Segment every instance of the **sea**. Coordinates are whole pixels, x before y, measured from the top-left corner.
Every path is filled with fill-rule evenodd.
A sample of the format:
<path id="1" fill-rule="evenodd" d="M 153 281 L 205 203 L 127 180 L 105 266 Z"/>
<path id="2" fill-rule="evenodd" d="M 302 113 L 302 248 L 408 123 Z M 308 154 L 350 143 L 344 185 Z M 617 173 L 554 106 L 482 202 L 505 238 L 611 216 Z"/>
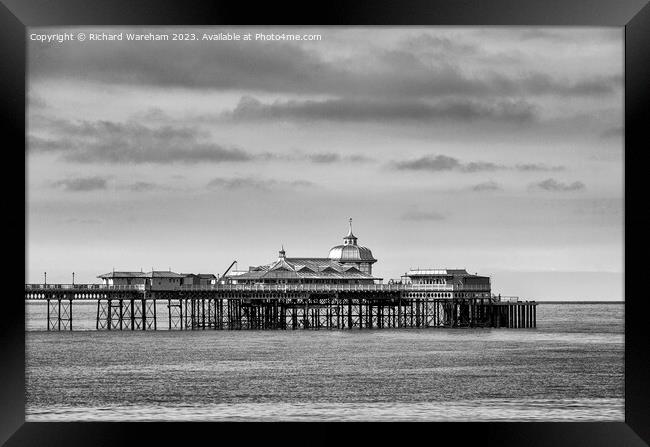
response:
<path id="1" fill-rule="evenodd" d="M 95 331 L 96 305 L 89 302 L 74 303 L 74 332 L 47 332 L 46 305 L 33 302 L 26 304 L 26 421 L 624 421 L 624 303 L 538 304 L 536 329 L 453 329 L 259 330 L 223 331 L 210 329 L 190 331 L 152 331 Z"/>

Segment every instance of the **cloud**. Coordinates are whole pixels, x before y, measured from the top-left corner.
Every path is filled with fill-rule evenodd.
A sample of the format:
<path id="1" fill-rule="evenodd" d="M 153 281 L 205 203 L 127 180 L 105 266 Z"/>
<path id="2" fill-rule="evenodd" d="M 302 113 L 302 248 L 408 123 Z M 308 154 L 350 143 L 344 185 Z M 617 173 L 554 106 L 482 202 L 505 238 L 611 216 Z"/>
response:
<path id="1" fill-rule="evenodd" d="M 253 159 L 253 155 L 239 148 L 223 146 L 209 141 L 208 134 L 196 128 L 170 125 L 148 126 L 136 122 L 92 121 L 70 121 L 59 119 L 52 119 L 43 126 L 59 136 L 52 138 L 43 138 L 36 135 L 29 135 L 28 151 L 38 153 L 60 153 L 65 160 L 83 163 L 105 162 L 106 163 L 185 163 L 190 164 L 204 162 L 241 162 Z"/>
<path id="2" fill-rule="evenodd" d="M 107 187 L 107 178 L 103 177 L 96 176 L 92 177 L 84 177 L 64 179 L 52 183 L 53 187 L 61 188 L 65 191 L 76 192 L 83 192 L 99 190 L 105 190 Z"/>
<path id="3" fill-rule="evenodd" d="M 568 82 L 563 85 L 549 75 L 541 73 L 535 73 L 529 75 L 522 80 L 521 87 L 524 92 L 535 95 L 553 94 L 560 95 L 583 96 L 599 96 L 611 93 L 622 86 L 623 78 L 620 76 L 599 76 L 574 82 Z"/>
<path id="4" fill-rule="evenodd" d="M 521 97 L 526 95 L 587 96 L 600 96 L 611 93 L 621 86 L 622 76 L 582 75 L 573 79 L 538 71 L 530 73 L 508 72 L 508 68 L 497 67 L 500 71 L 472 70 L 468 61 L 488 53 L 474 43 L 423 33 L 421 37 L 414 36 L 411 42 L 394 45 L 359 46 L 357 50 L 349 41 L 341 41 L 341 45 L 354 49 L 350 54 L 334 56 L 311 43 L 243 42 L 229 41 L 215 42 L 96 42 L 92 44 L 72 42 L 57 46 L 45 45 L 39 42 L 29 42 L 29 80 L 79 79 L 103 83 L 167 88 L 172 87 L 224 91 L 252 91 L 277 93 L 320 94 L 342 97 L 357 96 L 377 98 L 437 98 L 458 95 L 464 96 Z M 620 35 L 609 38 L 614 42 L 620 40 Z M 529 49 L 540 51 L 539 45 Z M 157 31 L 148 27 L 144 32 Z M 336 31 L 326 30 L 335 37 Z M 196 29 L 200 36 L 204 30 Z"/>
<path id="5" fill-rule="evenodd" d="M 341 155 L 334 153 L 315 153 L 317 154 L 312 154 L 308 156 L 310 160 L 316 163 L 328 163 L 339 162 L 341 159 Z"/>
<path id="6" fill-rule="evenodd" d="M 471 162 L 462 166 L 462 170 L 468 172 L 476 172 L 493 171 L 501 169 L 504 169 L 504 166 L 489 162 Z"/>
<path id="7" fill-rule="evenodd" d="M 268 191 L 272 189 L 286 187 L 294 188 L 301 187 L 310 187 L 314 186 L 314 183 L 305 180 L 283 181 L 272 179 L 261 179 L 250 177 L 238 177 L 226 178 L 218 177 L 211 180 L 207 185 L 208 189 L 226 189 L 230 190 L 247 189 L 254 189 L 264 191 Z"/>
<path id="8" fill-rule="evenodd" d="M 464 122 L 478 120 L 511 123 L 524 123 L 536 120 L 538 112 L 536 106 L 522 100 L 501 100 L 497 101 L 485 100 L 448 99 L 431 103 L 418 100 L 382 100 L 362 98 L 342 98 L 322 100 L 292 100 L 264 103 L 251 96 L 243 96 L 236 107 L 231 111 L 222 113 L 221 117 L 238 121 L 262 120 L 293 121 L 376 122 L 415 121 L 427 122 L 434 121 L 460 121 Z"/>
<path id="9" fill-rule="evenodd" d="M 459 168 L 461 167 L 461 163 L 455 158 L 442 155 L 434 156 L 426 156 L 411 160 L 394 162 L 395 167 L 400 170 L 414 170 L 437 171 L 447 171 Z"/>
<path id="10" fill-rule="evenodd" d="M 355 163 L 363 163 L 376 161 L 372 158 L 364 155 L 354 154 L 356 155 L 350 155 L 345 157 L 345 160 Z"/>
<path id="11" fill-rule="evenodd" d="M 153 107 L 146 110 L 146 111 L 134 114 L 134 118 L 138 118 L 145 121 L 160 122 L 168 121 L 172 118 L 164 111 L 158 107 Z"/>
<path id="12" fill-rule="evenodd" d="M 419 221 L 438 221 L 446 219 L 445 215 L 435 212 L 426 212 L 422 211 L 412 210 L 405 213 L 401 215 L 402 220 Z"/>
<path id="13" fill-rule="evenodd" d="M 502 189 L 500 185 L 496 182 L 492 181 L 487 181 L 472 186 L 471 189 L 476 192 L 501 190 Z"/>
<path id="14" fill-rule="evenodd" d="M 604 139 L 615 138 L 619 138 L 623 136 L 624 134 L 624 128 L 621 126 L 617 126 L 619 127 L 614 127 L 607 129 L 600 134 L 600 137 Z"/>
<path id="15" fill-rule="evenodd" d="M 546 29 L 533 28 L 519 31 L 518 35 L 520 39 L 525 40 L 533 40 L 537 39 L 546 40 L 559 41 L 566 40 L 566 34 L 554 32 Z"/>
<path id="16" fill-rule="evenodd" d="M 411 36 L 405 39 L 402 45 L 403 48 L 413 50 L 418 53 L 425 52 L 428 54 L 445 55 L 459 55 L 468 56 L 480 54 L 482 49 L 476 44 L 461 41 L 457 36 L 453 39 L 439 35 L 434 35 L 427 33 L 423 33 L 416 36 Z"/>
<path id="17" fill-rule="evenodd" d="M 45 138 L 30 134 L 28 138 L 27 150 L 31 153 L 46 153 L 65 152 L 70 150 L 76 143 L 65 137 L 55 138 Z"/>
<path id="18" fill-rule="evenodd" d="M 519 30 L 509 30 L 508 35 L 511 39 L 524 41 L 529 40 L 534 40 L 545 41 L 552 45 L 558 45 L 581 44 L 586 37 L 590 43 L 595 44 L 610 43 L 620 38 L 620 30 L 613 28 L 607 29 L 605 28 L 599 29 L 597 33 L 589 30 L 579 30 L 575 28 L 561 29 L 531 27 Z"/>
<path id="19" fill-rule="evenodd" d="M 518 164 L 513 167 L 492 162 L 478 161 L 474 161 L 463 163 L 456 158 L 443 155 L 428 155 L 414 159 L 401 161 L 393 161 L 392 166 L 397 169 L 402 170 L 439 171 L 450 171 L 454 170 L 468 173 L 483 172 L 487 172 L 512 169 L 520 171 L 531 172 L 564 171 L 564 166 L 550 166 L 540 163 Z"/>
<path id="20" fill-rule="evenodd" d="M 444 155 L 439 155 L 435 156 L 430 155 L 410 160 L 392 162 L 392 166 L 399 170 L 431 171 L 432 172 L 457 170 L 463 172 L 473 172 L 492 171 L 506 168 L 505 166 L 494 164 L 496 163 L 478 161 L 478 162 L 461 163 L 458 159 Z"/>
<path id="21" fill-rule="evenodd" d="M 332 152 L 305 153 L 298 151 L 283 154 L 270 152 L 254 153 L 235 147 L 228 147 L 210 142 L 208 133 L 198 128 L 166 124 L 160 125 L 145 125 L 137 122 L 91 121 L 72 121 L 39 117 L 40 121 L 38 128 L 55 136 L 42 137 L 31 133 L 28 138 L 28 151 L 33 154 L 57 154 L 67 161 L 83 163 L 113 163 L 117 164 L 164 163 L 182 163 L 189 164 L 280 160 L 291 161 L 308 161 L 319 164 L 340 163 L 362 163 L 375 160 L 362 154 L 343 154 Z"/>
<path id="22" fill-rule="evenodd" d="M 30 110 L 31 108 L 38 109 L 43 109 L 47 107 L 48 107 L 48 105 L 46 101 L 42 98 L 42 96 L 31 93 L 30 94 L 29 92 L 28 97 L 27 105 Z"/>
<path id="23" fill-rule="evenodd" d="M 303 156 L 308 160 L 314 163 L 323 164 L 339 163 L 343 162 L 352 163 L 364 163 L 369 162 L 374 160 L 369 157 L 362 155 L 358 154 L 346 155 L 342 155 L 338 153 L 330 152 L 324 152 L 322 153 L 318 153 L 308 154 Z M 298 156 L 299 159 L 302 156 Z"/>
<path id="24" fill-rule="evenodd" d="M 153 190 L 158 188 L 160 186 L 156 184 L 148 182 L 139 181 L 134 183 L 133 183 L 126 186 L 126 190 L 127 189 L 133 192 L 144 192 Z"/>
<path id="25" fill-rule="evenodd" d="M 549 166 L 544 164 L 538 163 L 529 163 L 527 164 L 517 164 L 515 167 L 516 170 L 527 172 L 537 172 L 558 171 L 564 171 L 566 167 L 562 166 Z"/>
<path id="26" fill-rule="evenodd" d="M 555 179 L 550 178 L 543 181 L 529 185 L 529 189 L 539 189 L 547 191 L 554 191 L 563 192 L 578 191 L 583 190 L 586 188 L 585 184 L 579 181 L 576 181 L 570 184 L 556 181 Z"/>
<path id="27" fill-rule="evenodd" d="M 94 42 L 92 46 L 70 42 L 70 46 L 31 45 L 32 56 L 29 62 L 30 75 L 33 79 L 46 78 L 80 78 L 112 84 L 143 85 L 166 88 L 173 87 L 228 90 L 245 88 L 267 91 L 305 91 L 314 80 L 329 76 L 334 67 L 325 63 L 313 52 L 289 42 L 279 45 L 275 42 L 257 42 L 253 44 L 233 41 L 209 42 L 152 42 L 140 43 L 115 41 L 111 42 Z M 141 32 L 156 32 L 149 28 Z M 168 28 L 158 30 L 167 33 Z M 203 31 L 196 29 L 199 35 Z M 214 29 L 204 31 L 212 33 Z"/>

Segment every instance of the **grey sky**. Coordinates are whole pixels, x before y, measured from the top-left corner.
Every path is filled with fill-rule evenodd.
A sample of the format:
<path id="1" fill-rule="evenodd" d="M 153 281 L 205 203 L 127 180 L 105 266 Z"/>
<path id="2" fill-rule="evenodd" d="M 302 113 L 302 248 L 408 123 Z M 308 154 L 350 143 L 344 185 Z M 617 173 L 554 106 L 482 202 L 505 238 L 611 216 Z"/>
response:
<path id="1" fill-rule="evenodd" d="M 561 28 L 353 27 L 349 28 L 271 28 L 275 32 L 320 33 L 323 40 L 307 42 L 128 42 L 71 42 L 46 44 L 29 40 L 28 95 L 28 281 L 40 281 L 45 270 L 49 281 L 69 282 L 73 270 L 78 281 L 95 281 L 96 275 L 113 269 L 166 269 L 220 273 L 236 258 L 240 269 L 274 260 L 282 243 L 290 256 L 326 256 L 330 247 L 340 243 L 350 216 L 360 244 L 370 247 L 378 261 L 374 271 L 385 279 L 397 277 L 411 267 L 459 267 L 493 276 L 496 292 L 532 299 L 623 299 L 623 28 Z M 261 28 L 74 28 L 32 28 L 27 32 L 195 32 L 254 32 Z"/>

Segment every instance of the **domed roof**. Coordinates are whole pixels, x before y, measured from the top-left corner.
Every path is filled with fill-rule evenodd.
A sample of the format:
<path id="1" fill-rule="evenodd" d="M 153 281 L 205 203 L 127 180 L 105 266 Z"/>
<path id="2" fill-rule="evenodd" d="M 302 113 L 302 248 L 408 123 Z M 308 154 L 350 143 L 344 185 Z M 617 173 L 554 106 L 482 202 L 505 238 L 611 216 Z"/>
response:
<path id="1" fill-rule="evenodd" d="M 376 262 L 376 260 L 373 256 L 371 250 L 363 246 L 348 244 L 343 245 L 339 245 L 332 248 L 329 253 L 329 259 L 341 262 L 357 262 L 361 261 L 370 262 Z"/>
<path id="2" fill-rule="evenodd" d="M 366 262 L 376 262 L 376 260 L 373 256 L 371 250 L 357 244 L 357 237 L 352 232 L 352 220 L 350 217 L 349 221 L 350 225 L 348 234 L 344 238 L 344 245 L 338 245 L 332 248 L 329 253 L 329 259 L 341 262 L 357 262 L 361 261 Z"/>

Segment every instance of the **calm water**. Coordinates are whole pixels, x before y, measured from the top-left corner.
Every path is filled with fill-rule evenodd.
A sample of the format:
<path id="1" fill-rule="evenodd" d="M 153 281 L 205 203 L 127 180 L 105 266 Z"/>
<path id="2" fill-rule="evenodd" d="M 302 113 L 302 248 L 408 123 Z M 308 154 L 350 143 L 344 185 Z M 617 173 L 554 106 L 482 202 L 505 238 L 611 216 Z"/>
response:
<path id="1" fill-rule="evenodd" d="M 59 421 L 262 420 L 469 421 L 624 421 L 624 304 L 539 304 L 537 313 L 538 329 L 397 329 L 338 331 L 273 331 L 115 332 L 45 332 L 46 306 L 32 303 L 27 305 L 26 365 L 28 421 Z M 94 329 L 95 308 L 92 304 L 74 305 L 75 329 Z"/>

